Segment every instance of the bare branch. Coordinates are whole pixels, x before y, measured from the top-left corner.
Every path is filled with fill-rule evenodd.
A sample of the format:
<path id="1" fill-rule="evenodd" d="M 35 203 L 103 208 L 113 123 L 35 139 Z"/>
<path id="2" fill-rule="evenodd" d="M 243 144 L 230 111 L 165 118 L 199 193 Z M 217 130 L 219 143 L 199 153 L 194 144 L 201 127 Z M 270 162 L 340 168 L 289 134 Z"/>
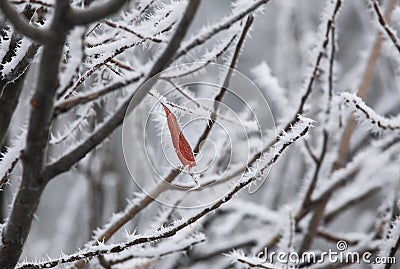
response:
<path id="1" fill-rule="evenodd" d="M 315 165 L 315 167 L 313 177 L 305 195 L 303 202 L 303 207 L 306 207 L 311 200 L 312 195 L 317 185 L 318 180 L 319 176 L 319 172 L 324 158 L 327 151 L 328 138 L 328 134 L 325 130 L 325 132 L 323 132 L 323 136 L 322 147 L 321 152 Z"/>
<path id="2" fill-rule="evenodd" d="M 326 208 L 327 200 L 325 200 L 317 206 L 311 219 L 307 230 L 300 247 L 300 253 L 302 253 L 306 251 L 311 247 L 316 234 L 319 226 L 324 214 L 324 209 Z"/>
<path id="3" fill-rule="evenodd" d="M 308 141 L 306 140 L 304 140 L 304 144 L 307 151 L 310 157 L 311 157 L 315 164 L 316 164 L 320 161 L 319 160 L 313 151 Z"/>

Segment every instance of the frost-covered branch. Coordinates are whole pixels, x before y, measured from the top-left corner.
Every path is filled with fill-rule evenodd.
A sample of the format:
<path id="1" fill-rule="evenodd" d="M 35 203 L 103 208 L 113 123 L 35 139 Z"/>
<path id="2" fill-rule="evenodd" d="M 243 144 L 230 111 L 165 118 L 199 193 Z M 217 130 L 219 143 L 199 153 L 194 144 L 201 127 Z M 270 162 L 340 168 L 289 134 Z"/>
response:
<path id="1" fill-rule="evenodd" d="M 160 248 L 167 244 L 161 245 L 163 246 L 158 246 L 153 249 L 148 247 L 143 253 L 134 254 L 130 254 L 122 258 L 118 259 L 112 259 L 107 262 L 111 265 L 122 263 L 135 258 L 161 259 L 164 256 L 170 255 L 175 253 L 187 251 L 197 245 L 202 243 L 206 240 L 204 236 L 198 236 L 190 240 L 185 240 L 176 246 L 166 246 L 169 248 L 166 250 Z"/>
<path id="2" fill-rule="evenodd" d="M 68 19 L 73 25 L 84 25 L 92 23 L 105 18 L 115 13 L 120 10 L 123 5 L 130 0 L 109 0 L 104 3 L 96 5 L 87 9 L 82 9 L 74 8 L 69 12 Z"/>
<path id="3" fill-rule="evenodd" d="M 296 120 L 297 114 L 303 114 L 306 103 L 311 94 L 316 80 L 320 70 L 320 65 L 323 58 L 326 52 L 327 46 L 328 48 L 330 38 L 330 34 L 334 26 L 336 18 L 339 12 L 343 2 L 342 0 L 337 0 L 333 7 L 332 13 L 328 20 L 326 24 L 326 29 L 321 47 L 317 55 L 315 63 L 313 67 L 311 76 L 308 79 L 305 92 L 302 96 L 300 102 L 299 106 L 297 109 L 293 118 L 289 123 L 284 130 L 287 130 Z"/>
<path id="4" fill-rule="evenodd" d="M 259 258 L 253 257 L 248 257 L 241 251 L 233 251 L 226 255 L 226 256 L 234 262 L 242 264 L 249 268 L 255 268 L 272 269 L 276 268 L 274 265 L 266 262 L 260 262 Z"/>
<path id="5" fill-rule="evenodd" d="M 322 252 L 339 241 L 347 242 L 349 249 L 361 253 L 367 250 L 378 256 L 396 256 L 400 242 L 398 232 L 399 198 L 398 165 L 400 158 L 400 122 L 397 115 L 400 99 L 396 86 L 400 80 L 396 29 L 400 26 L 398 0 L 387 0 L 383 17 L 383 4 L 379 0 L 358 1 L 328 0 L 315 6 L 297 1 L 234 0 L 227 6 L 210 0 L 197 12 L 200 1 L 140 0 L 135 1 L 85 0 L 7 0 L 29 26 L 53 34 L 42 44 L 20 33 L 0 10 L 0 151 L 0 216 L 5 220 L 0 226 L 0 269 L 65 267 L 83 269 L 89 262 L 91 267 L 109 269 L 158 267 L 164 269 L 223 268 L 240 267 L 269 268 L 270 264 L 260 261 L 259 252 L 264 250 L 287 253 L 313 251 L 319 259 Z M 197 165 L 192 174 L 180 165 L 182 149 L 176 146 L 177 137 L 171 139 L 170 121 L 174 123 L 173 132 L 183 134 Z M 299 267 L 322 268 L 346 266 L 328 261 L 321 264 L 314 261 L 297 263 Z M 161 105 L 167 106 L 176 117 L 176 121 L 169 120 Z M 123 124 L 123 154 L 119 154 L 121 137 L 118 128 Z M 112 5 L 120 6 L 121 13 L 104 9 Z M 238 77 L 228 72 L 229 68 L 241 70 Z M 342 228 L 350 223 L 355 227 L 343 233 Z M 367 93 L 372 83 L 379 92 Z M 97 19 L 100 13 L 112 16 Z M 244 76 L 250 73 L 255 84 Z M 224 254 L 237 249 L 227 259 Z M 33 259 L 20 257 L 21 251 Z M 313 116 L 313 121 L 298 115 Z M 348 93 L 357 88 L 357 96 Z M 255 29 L 250 43 L 250 29 Z M 337 95 L 336 88 L 346 93 Z M 350 24 L 356 27 L 336 27 Z M 64 212 L 55 218 L 60 209 Z"/>
<path id="6" fill-rule="evenodd" d="M 5 152 L 1 154 L 0 167 L 0 190 L 3 189 L 4 185 L 8 183 L 9 178 L 11 174 L 18 162 L 20 158 L 21 152 L 25 147 L 26 131 L 25 127 L 19 136 L 18 136 L 6 150 Z"/>
<path id="7" fill-rule="evenodd" d="M 237 37 L 236 33 L 225 43 L 227 44 L 221 44 L 224 46 L 221 48 L 218 46 L 214 48 L 212 52 L 207 53 L 207 54 L 199 61 L 203 63 L 201 65 L 197 64 L 194 64 L 194 67 L 182 68 L 184 70 L 182 70 L 178 73 L 174 72 L 174 74 L 170 75 L 164 75 L 160 78 L 164 79 L 169 80 L 187 76 L 195 73 L 198 71 L 202 70 L 208 65 L 213 62 L 214 62 L 220 58 L 230 48 L 234 41 Z"/>
<path id="8" fill-rule="evenodd" d="M 48 40 L 50 36 L 49 32 L 47 30 L 43 30 L 38 28 L 31 25 L 21 17 L 21 16 L 11 5 L 9 1 L 10 0 L 2 0 L 4 1 L 0 1 L 0 8 L 3 13 L 6 17 L 13 25 L 17 31 L 18 31 L 24 35 L 38 42 L 42 43 L 46 43 Z"/>
<path id="9" fill-rule="evenodd" d="M 38 269 L 53 268 L 59 265 L 71 263 L 84 258 L 90 258 L 102 255 L 120 253 L 129 251 L 134 245 L 147 243 L 141 239 L 139 235 L 128 235 L 133 238 L 137 238 L 138 241 L 118 244 L 113 244 L 108 246 L 100 243 L 97 247 L 92 247 L 92 251 L 81 251 L 80 253 L 69 255 L 65 255 L 58 259 L 53 259 L 43 262 L 26 262 L 16 268 L 17 269 Z M 138 248 L 131 251 L 133 254 L 124 255 L 124 257 L 119 259 L 112 259 L 105 262 L 111 266 L 126 262 L 132 259 L 138 258 L 153 259 L 157 259 L 179 252 L 184 252 L 198 244 L 202 243 L 206 240 L 202 234 L 196 235 L 196 234 L 187 238 L 182 238 L 182 241 L 175 245 L 168 244 L 168 242 L 160 242 L 160 246 L 150 247 L 143 249 Z"/>
<path id="10" fill-rule="evenodd" d="M 190 0 L 186 11 L 169 43 L 152 67 L 140 86 L 138 86 L 138 90 L 126 98 L 113 114 L 84 141 L 65 155 L 56 161 L 48 165 L 45 169 L 43 177 L 49 179 L 68 170 L 78 161 L 82 158 L 90 151 L 99 144 L 121 124 L 128 106 L 133 107 L 139 104 L 141 100 L 145 97 L 155 80 L 153 79 L 148 82 L 154 76 L 163 70 L 173 56 L 185 34 L 197 10 L 199 4 L 199 0 Z"/>
<path id="11" fill-rule="evenodd" d="M 400 42 L 397 37 L 395 31 L 389 26 L 381 9 L 377 0 L 369 0 L 371 3 L 376 14 L 377 15 L 379 24 L 381 25 L 385 32 L 392 42 L 400 54 Z"/>
<path id="12" fill-rule="evenodd" d="M 346 210 L 351 208 L 356 205 L 369 198 L 374 194 L 376 194 L 380 189 L 380 187 L 374 187 L 353 197 L 348 200 L 342 201 L 342 203 L 335 208 L 327 211 L 324 217 L 324 222 L 327 223 L 331 222 L 334 218 L 338 216 Z"/>
<path id="13" fill-rule="evenodd" d="M 19 53 L 18 58 L 17 56 L 15 60 L 14 57 L 11 62 L 4 65 L 2 70 L 2 76 L 0 79 L 0 92 L 2 92 L 7 85 L 13 82 L 26 72 L 31 63 L 36 55 L 37 52 L 41 45 L 39 43 L 35 43 L 29 44 L 29 42 L 26 46 L 26 51 L 18 51 Z M 6 67 L 6 70 L 3 69 Z"/>
<path id="14" fill-rule="evenodd" d="M 346 93 L 342 93 L 341 95 L 344 99 L 347 105 L 349 105 L 354 115 L 359 122 L 369 130 L 376 132 L 389 131 L 396 131 L 400 130 L 400 117 L 391 118 L 387 118 L 377 114 L 374 110 L 365 104 L 361 98 L 354 94 Z"/>
<path id="15" fill-rule="evenodd" d="M 12 118 L 19 102 L 28 69 L 36 54 L 41 44 L 35 42 L 33 43 L 27 38 L 22 38 L 18 37 L 18 33 L 13 32 L 11 28 L 8 32 L 4 29 L 3 36 L 0 37 L 0 62 L 2 63 L 0 66 L 0 113 L 3 117 L 0 117 L 0 145 L 3 145 Z M 20 15 L 28 19 L 32 18 L 32 14 L 27 11 L 23 11 Z"/>
<path id="16" fill-rule="evenodd" d="M 239 40 L 237 44 L 228 70 L 219 93 L 215 96 L 213 106 L 214 106 L 213 111 L 214 112 L 211 116 L 211 119 L 208 120 L 207 125 L 200 137 L 197 144 L 195 148 L 193 149 L 194 153 L 198 153 L 203 142 L 209 135 L 216 121 L 216 114 L 224 96 L 229 87 L 231 77 L 236 66 L 242 46 L 245 40 L 247 34 L 253 22 L 253 16 L 249 15 L 244 26 Z"/>
<path id="17" fill-rule="evenodd" d="M 208 207 L 202 210 L 198 213 L 186 219 L 175 221 L 171 226 L 163 228 L 160 232 L 156 232 L 152 235 L 148 236 L 134 236 L 133 240 L 128 242 L 109 246 L 101 244 L 97 246 L 93 246 L 87 251 L 82 251 L 76 254 L 69 255 L 61 259 L 49 261 L 39 265 L 39 267 L 34 267 L 35 265 L 30 264 L 23 268 L 51 268 L 63 263 L 69 263 L 82 260 L 84 262 L 75 264 L 75 268 L 80 268 L 87 259 L 97 256 L 121 252 L 130 247 L 137 245 L 156 241 L 174 236 L 179 232 L 220 207 L 229 201 L 241 190 L 255 181 L 272 165 L 276 162 L 287 148 L 298 140 L 304 137 L 308 132 L 313 121 L 302 117 L 299 124 L 293 130 L 293 131 L 285 135 L 276 145 L 275 150 L 272 150 L 270 154 L 266 154 L 258 163 L 256 167 L 249 170 L 249 171 L 228 193 Z"/>
<path id="18" fill-rule="evenodd" d="M 380 34 L 376 39 L 376 40 L 368 59 L 368 63 L 365 68 L 362 80 L 357 93 L 362 99 L 365 99 L 371 84 L 375 75 L 375 70 L 379 60 L 384 40 L 384 37 Z M 343 165 L 344 161 L 347 157 L 350 146 L 350 140 L 352 136 L 356 126 L 356 121 L 351 117 L 347 122 L 347 123 L 339 148 L 339 154 L 336 162 L 333 169 L 337 169 Z M 385 21 L 389 22 L 394 11 L 397 4 L 397 0 L 390 0 L 386 12 L 385 17 Z"/>
<path id="19" fill-rule="evenodd" d="M 124 87 L 139 81 L 144 75 L 136 75 L 126 79 L 121 82 L 117 82 L 111 85 L 99 90 L 78 95 L 65 100 L 57 104 L 54 112 L 55 116 L 59 115 L 59 114 L 68 112 L 70 109 L 79 105 L 82 105 L 97 99 L 107 94 L 111 93 Z"/>
<path id="20" fill-rule="evenodd" d="M 130 28 L 126 25 L 122 25 L 114 22 L 110 20 L 106 20 L 105 23 L 107 25 L 111 27 L 121 29 L 129 33 L 130 33 L 139 38 L 145 40 L 147 39 L 152 41 L 156 43 L 160 43 L 164 41 L 160 39 L 155 37 L 148 37 Z"/>
<path id="21" fill-rule="evenodd" d="M 397 252 L 400 248 L 400 221 L 398 216 L 397 219 L 392 222 L 391 225 L 393 225 L 393 227 L 390 232 L 390 238 L 388 238 L 388 241 L 390 242 L 385 242 L 385 248 L 389 248 L 390 246 L 390 251 L 388 257 L 390 257 L 394 258 Z M 387 263 L 385 269 L 390 269 L 393 264 L 392 262 L 391 264 Z M 396 238 L 397 236 L 397 240 Z"/>
<path id="22" fill-rule="evenodd" d="M 356 176 L 359 171 L 363 171 L 364 166 L 368 165 L 368 158 L 376 157 L 378 152 L 380 157 L 383 162 L 388 159 L 391 159 L 393 154 L 396 154 L 399 146 L 400 138 L 395 136 L 393 137 L 389 137 L 382 141 L 377 142 L 366 150 L 362 152 L 355 156 L 353 160 L 344 167 L 340 169 L 334 171 L 330 176 L 329 184 L 325 184 L 323 188 L 320 188 L 314 198 L 314 202 L 323 200 L 331 196 L 335 192 L 344 187 L 352 181 L 356 179 L 355 174 Z M 369 174 L 382 168 L 383 163 L 377 163 L 371 170 L 367 170 Z M 368 176 L 368 174 L 363 175 L 364 178 Z"/>
<path id="23" fill-rule="evenodd" d="M 195 36 L 190 38 L 189 41 L 185 42 L 182 46 L 177 52 L 173 59 L 171 59 L 171 62 L 187 54 L 191 50 L 207 41 L 214 36 L 220 32 L 229 28 L 233 24 L 239 21 L 249 14 L 255 11 L 263 5 L 268 3 L 271 0 L 258 0 L 244 10 L 236 14 L 232 14 L 232 15 L 222 20 L 217 24 L 210 27 L 209 29 L 207 28 Z"/>

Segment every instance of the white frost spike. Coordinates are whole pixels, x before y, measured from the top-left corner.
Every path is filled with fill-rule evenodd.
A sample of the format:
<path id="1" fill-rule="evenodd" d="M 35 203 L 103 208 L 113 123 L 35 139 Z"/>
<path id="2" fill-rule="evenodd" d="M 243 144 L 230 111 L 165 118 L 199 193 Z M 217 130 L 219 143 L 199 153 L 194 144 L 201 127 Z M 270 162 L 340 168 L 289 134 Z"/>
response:
<path id="1" fill-rule="evenodd" d="M 79 118 L 70 123 L 62 134 L 56 135 L 55 136 L 52 132 L 51 135 L 50 143 L 55 145 L 65 141 L 69 138 L 73 138 L 73 133 L 78 130 L 81 129 L 87 125 L 87 119 L 92 113 L 96 113 L 90 108 L 92 108 L 90 104 L 82 107 L 78 109 L 77 114 Z"/>

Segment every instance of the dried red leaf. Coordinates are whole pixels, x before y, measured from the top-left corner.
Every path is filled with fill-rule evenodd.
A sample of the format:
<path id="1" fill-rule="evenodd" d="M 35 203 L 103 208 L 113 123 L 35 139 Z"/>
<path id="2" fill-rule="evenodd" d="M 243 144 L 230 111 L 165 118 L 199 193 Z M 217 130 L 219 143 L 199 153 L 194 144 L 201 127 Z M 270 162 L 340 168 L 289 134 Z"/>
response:
<path id="1" fill-rule="evenodd" d="M 174 148 L 176 152 L 179 159 L 184 166 L 188 166 L 190 170 L 190 168 L 196 166 L 196 164 L 192 148 L 186 139 L 182 131 L 181 130 L 176 117 L 163 103 L 162 105 L 166 113 L 168 125 L 172 140 Z"/>

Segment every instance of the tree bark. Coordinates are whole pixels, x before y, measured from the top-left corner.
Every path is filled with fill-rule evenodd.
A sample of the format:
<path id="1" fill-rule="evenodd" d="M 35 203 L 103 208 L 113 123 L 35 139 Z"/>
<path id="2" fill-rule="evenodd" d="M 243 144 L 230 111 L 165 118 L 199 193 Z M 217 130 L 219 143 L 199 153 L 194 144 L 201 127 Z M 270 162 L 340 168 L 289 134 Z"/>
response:
<path id="1" fill-rule="evenodd" d="M 2 234 L 2 244 L 0 248 L 0 268 L 7 269 L 14 268 L 22 252 L 23 246 L 27 238 L 32 222 L 34 214 L 39 204 L 40 198 L 46 184 L 41 178 L 41 174 L 45 159 L 45 155 L 49 132 L 50 122 L 55 94 L 57 87 L 58 80 L 57 78 L 59 65 L 62 53 L 65 35 L 60 35 L 56 42 L 45 46 L 42 57 L 40 69 L 39 81 L 36 92 L 31 101 L 31 115 L 27 139 L 27 147 L 24 152 L 22 157 L 23 169 L 23 177 L 8 220 Z"/>
<path id="2" fill-rule="evenodd" d="M 10 269 L 14 268 L 21 254 L 32 224 L 33 218 L 39 204 L 41 195 L 47 183 L 41 176 L 45 161 L 46 152 L 50 126 L 54 103 L 54 98 L 58 85 L 58 76 L 60 61 L 63 51 L 64 44 L 68 30 L 67 26 L 63 22 L 63 18 L 68 10 L 69 5 L 68 1 L 58 1 L 52 25 L 48 31 L 52 36 L 52 40 L 44 46 L 39 71 L 39 77 L 35 92 L 31 101 L 31 110 L 27 138 L 27 145 L 21 157 L 23 166 L 23 171 L 21 183 L 13 204 L 9 217 L 2 232 L 2 243 L 0 247 L 0 268 L 5 269 Z"/>

